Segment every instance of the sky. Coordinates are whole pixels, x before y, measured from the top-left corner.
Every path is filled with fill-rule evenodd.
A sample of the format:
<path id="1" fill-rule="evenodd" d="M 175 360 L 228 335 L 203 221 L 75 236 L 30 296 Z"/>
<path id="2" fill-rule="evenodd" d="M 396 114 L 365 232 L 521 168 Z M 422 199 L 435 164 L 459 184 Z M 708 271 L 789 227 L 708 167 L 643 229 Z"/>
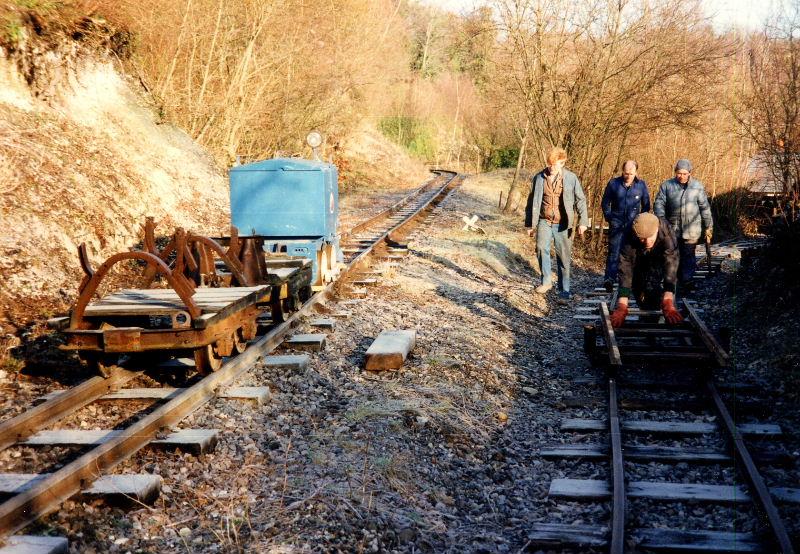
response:
<path id="1" fill-rule="evenodd" d="M 777 0 L 702 0 L 702 4 L 707 16 L 712 18 L 717 29 L 722 30 L 734 27 L 738 27 L 748 30 L 753 30 L 761 28 L 763 21 L 775 8 Z M 425 4 L 434 5 L 457 12 L 469 11 L 476 6 L 485 3 L 481 0 L 419 0 Z"/>

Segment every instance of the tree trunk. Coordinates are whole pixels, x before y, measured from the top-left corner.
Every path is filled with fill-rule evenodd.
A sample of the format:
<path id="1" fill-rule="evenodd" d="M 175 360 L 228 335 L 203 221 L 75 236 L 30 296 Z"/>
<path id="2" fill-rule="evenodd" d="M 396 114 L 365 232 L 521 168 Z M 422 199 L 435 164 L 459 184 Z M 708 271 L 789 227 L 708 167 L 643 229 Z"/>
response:
<path id="1" fill-rule="evenodd" d="M 530 123 L 530 119 L 526 118 L 526 124 L 521 141 L 520 149 L 517 163 L 510 187 L 509 191 L 503 211 L 507 213 L 510 210 L 513 193 L 515 190 L 518 177 L 522 166 L 529 133 Z"/>

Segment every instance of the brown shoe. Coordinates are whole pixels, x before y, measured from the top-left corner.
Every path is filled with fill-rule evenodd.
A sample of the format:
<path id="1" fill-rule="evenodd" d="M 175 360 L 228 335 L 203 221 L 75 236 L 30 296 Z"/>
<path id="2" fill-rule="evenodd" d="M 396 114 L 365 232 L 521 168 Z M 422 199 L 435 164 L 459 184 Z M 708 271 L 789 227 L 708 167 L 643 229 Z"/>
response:
<path id="1" fill-rule="evenodd" d="M 544 294 L 553 288 L 551 284 L 542 284 L 535 289 L 535 292 L 539 294 Z"/>

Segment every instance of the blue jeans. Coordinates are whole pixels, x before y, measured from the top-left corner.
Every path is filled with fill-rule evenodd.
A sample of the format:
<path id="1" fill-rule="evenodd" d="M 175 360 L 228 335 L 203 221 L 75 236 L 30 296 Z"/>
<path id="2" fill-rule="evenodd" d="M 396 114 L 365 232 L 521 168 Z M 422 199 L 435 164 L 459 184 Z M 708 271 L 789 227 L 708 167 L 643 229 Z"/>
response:
<path id="1" fill-rule="evenodd" d="M 621 248 L 624 238 L 629 227 L 625 225 L 611 223 L 609 229 L 608 250 L 604 280 L 616 281 L 618 276 L 619 260 Z"/>
<path id="2" fill-rule="evenodd" d="M 552 285 L 550 246 L 554 244 L 557 259 L 558 291 L 570 292 L 570 285 L 571 242 L 568 236 L 568 229 L 565 222 L 558 224 L 553 224 L 540 219 L 537 228 L 537 256 L 542 275 L 542 285 Z"/>

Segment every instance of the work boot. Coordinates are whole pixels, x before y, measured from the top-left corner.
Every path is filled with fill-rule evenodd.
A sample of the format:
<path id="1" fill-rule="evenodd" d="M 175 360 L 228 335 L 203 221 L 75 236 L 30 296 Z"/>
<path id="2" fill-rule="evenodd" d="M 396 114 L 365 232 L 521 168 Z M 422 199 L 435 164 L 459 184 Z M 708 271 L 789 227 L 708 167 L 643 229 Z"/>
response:
<path id="1" fill-rule="evenodd" d="M 557 302 L 561 305 L 568 305 L 572 298 L 571 292 L 567 291 L 561 291 L 558 296 Z"/>
<path id="2" fill-rule="evenodd" d="M 535 289 L 535 292 L 539 294 L 544 294 L 553 288 L 551 284 L 542 284 Z"/>
<path id="3" fill-rule="evenodd" d="M 611 293 L 613 291 L 614 283 L 611 279 L 606 279 L 603 284 L 603 286 L 607 292 Z"/>

